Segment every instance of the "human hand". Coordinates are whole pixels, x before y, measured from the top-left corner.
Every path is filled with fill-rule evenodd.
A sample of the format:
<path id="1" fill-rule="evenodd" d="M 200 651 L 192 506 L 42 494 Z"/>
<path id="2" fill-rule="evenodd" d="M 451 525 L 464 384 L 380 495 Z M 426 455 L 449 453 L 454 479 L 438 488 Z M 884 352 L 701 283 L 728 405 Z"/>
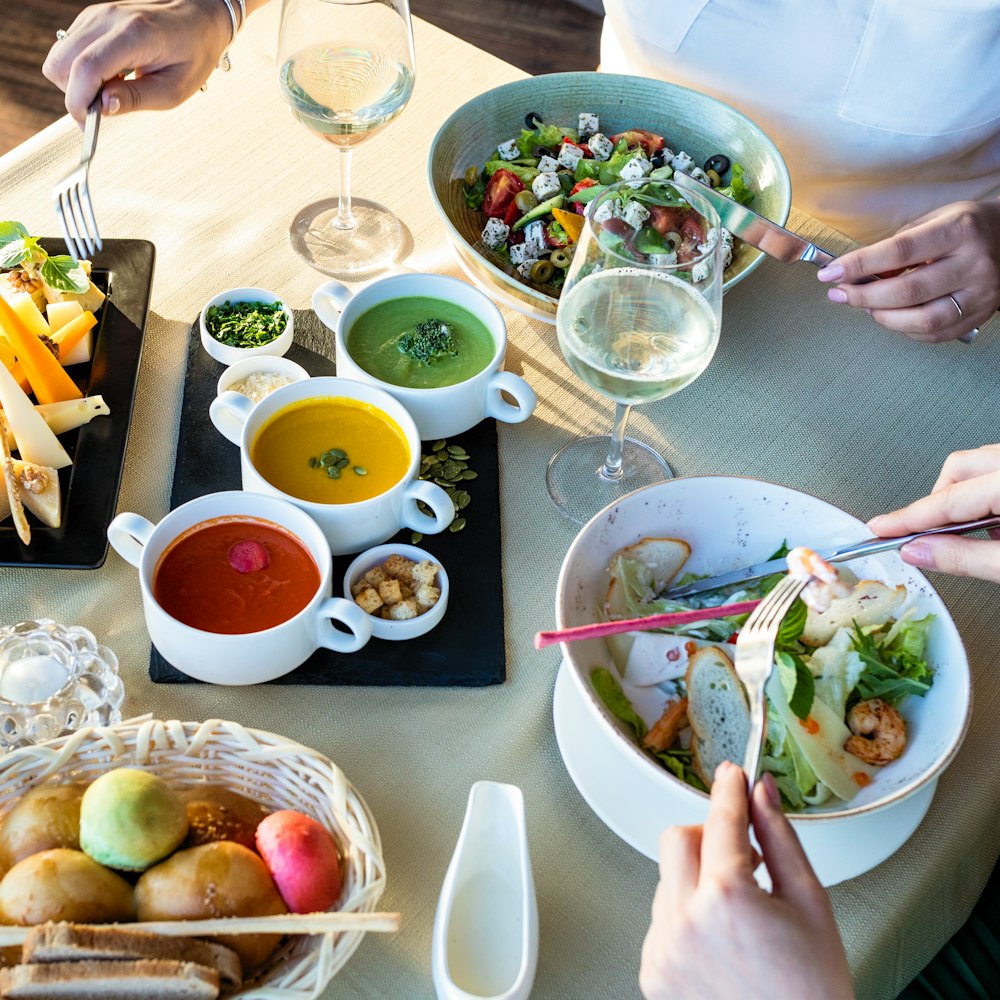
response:
<path id="1" fill-rule="evenodd" d="M 102 110 L 106 115 L 138 110 L 154 110 L 172 108 L 196 92 L 213 71 L 232 36 L 232 23 L 222 0 L 119 0 L 87 7 L 74 19 L 66 37 L 52 45 L 41 71 L 66 94 L 66 110 L 82 125 L 88 108 L 103 87 Z M 137 79 L 125 81 L 121 76 L 133 70 Z"/>
<path id="2" fill-rule="evenodd" d="M 953 452 L 946 460 L 930 495 L 894 512 L 873 518 L 868 525 L 875 534 L 888 537 L 899 536 L 946 524 L 972 520 L 1000 513 L 1000 444 L 991 444 L 972 450 Z M 927 537 L 905 545 L 900 550 L 901 558 L 912 565 L 958 575 L 972 576 L 1000 583 L 1000 529 L 989 531 L 992 540 L 943 535 Z"/>
<path id="3" fill-rule="evenodd" d="M 844 255 L 817 273 L 821 281 L 838 283 L 828 291 L 829 299 L 867 310 L 877 323 L 919 341 L 938 342 L 957 339 L 986 322 L 1000 305 L 1000 200 L 957 202 L 936 210 L 907 225 L 890 238 Z M 869 280 L 875 275 L 892 275 L 877 281 Z"/>
<path id="4" fill-rule="evenodd" d="M 743 1000 L 800 1000 L 847 1000 L 853 996 L 849 970 L 827 894 L 816 878 L 796 836 L 780 807 L 779 793 L 770 775 L 764 774 L 748 807 L 745 775 L 737 765 L 723 762 L 715 774 L 708 819 L 704 826 L 674 827 L 664 832 L 660 844 L 660 881 L 653 901 L 651 925 L 642 949 L 640 985 L 646 1000 L 708 1000 L 739 997 Z M 770 894 L 759 887 L 752 876 L 758 860 L 748 839 L 749 813 L 774 887 Z"/>

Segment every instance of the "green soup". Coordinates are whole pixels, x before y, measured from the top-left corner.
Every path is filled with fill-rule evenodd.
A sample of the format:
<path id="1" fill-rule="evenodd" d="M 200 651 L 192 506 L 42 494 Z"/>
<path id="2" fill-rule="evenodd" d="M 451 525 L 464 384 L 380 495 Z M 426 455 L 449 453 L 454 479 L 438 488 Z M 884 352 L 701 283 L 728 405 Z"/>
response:
<path id="1" fill-rule="evenodd" d="M 361 314 L 352 324 L 346 338 L 347 351 L 360 368 L 385 383 L 410 388 L 436 388 L 461 383 L 482 371 L 490 364 L 497 347 L 487 326 L 471 312 L 450 302 L 430 297 L 413 296 L 384 301 Z"/>

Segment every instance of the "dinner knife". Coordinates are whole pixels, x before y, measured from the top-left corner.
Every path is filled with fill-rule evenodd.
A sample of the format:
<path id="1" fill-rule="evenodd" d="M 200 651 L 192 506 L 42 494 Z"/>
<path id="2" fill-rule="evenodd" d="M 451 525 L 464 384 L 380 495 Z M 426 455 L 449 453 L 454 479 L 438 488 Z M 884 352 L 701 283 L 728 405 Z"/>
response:
<path id="1" fill-rule="evenodd" d="M 805 261 L 821 268 L 837 258 L 832 254 L 720 193 L 709 185 L 697 180 L 682 172 L 675 171 L 670 182 L 683 193 L 697 193 L 706 199 L 718 212 L 722 226 L 750 245 L 783 262 Z M 856 280 L 854 284 L 865 284 L 883 277 L 891 277 L 894 273 L 879 274 Z M 978 329 L 957 338 L 961 343 L 970 344 L 978 333 Z"/>
<path id="2" fill-rule="evenodd" d="M 718 192 L 710 186 L 678 171 L 674 173 L 671 183 L 683 193 L 696 193 L 705 198 L 719 214 L 722 226 L 731 231 L 733 235 L 770 256 L 785 262 L 804 261 L 822 267 L 836 259 L 834 255 Z"/>
<path id="3" fill-rule="evenodd" d="M 973 521 L 951 524 L 900 537 L 873 537 L 857 542 L 818 552 L 822 559 L 830 563 L 839 563 L 881 552 L 894 550 L 918 538 L 940 534 L 966 534 L 974 531 L 1000 527 L 1000 516 L 992 516 Z M 787 559 L 782 557 L 669 589 L 659 597 L 666 599 L 678 599 L 760 579 L 775 573 L 787 572 Z"/>

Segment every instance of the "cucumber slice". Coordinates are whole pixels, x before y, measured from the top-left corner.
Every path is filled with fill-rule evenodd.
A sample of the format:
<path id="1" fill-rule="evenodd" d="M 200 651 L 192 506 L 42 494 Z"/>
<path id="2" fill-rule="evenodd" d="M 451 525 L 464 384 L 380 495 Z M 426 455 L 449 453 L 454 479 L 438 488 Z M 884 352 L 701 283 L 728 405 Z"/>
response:
<path id="1" fill-rule="evenodd" d="M 563 195 L 559 194 L 550 199 L 539 204 L 528 212 L 513 224 L 512 229 L 516 231 L 522 228 L 529 223 L 546 215 L 551 213 L 552 209 L 562 207 L 565 199 Z"/>

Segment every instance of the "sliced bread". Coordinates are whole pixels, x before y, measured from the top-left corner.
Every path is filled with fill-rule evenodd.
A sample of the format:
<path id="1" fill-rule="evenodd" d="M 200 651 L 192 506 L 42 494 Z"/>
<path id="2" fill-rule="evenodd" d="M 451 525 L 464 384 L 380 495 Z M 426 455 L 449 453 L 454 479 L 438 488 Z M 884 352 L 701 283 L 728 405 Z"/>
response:
<path id="1" fill-rule="evenodd" d="M 906 598 L 907 590 L 903 584 L 893 588 L 879 581 L 871 580 L 862 580 L 857 582 L 851 592 L 845 597 L 833 600 L 828 609 L 822 612 L 809 608 L 806 623 L 801 636 L 801 642 L 811 646 L 821 646 L 829 642 L 841 627 L 850 627 L 854 621 L 861 626 L 885 623 Z"/>
<path id="2" fill-rule="evenodd" d="M 86 925 L 65 923 L 47 923 L 31 929 L 23 945 L 22 961 L 28 963 L 43 963 L 94 960 L 160 959 L 189 962 L 216 970 L 223 981 L 239 986 L 242 982 L 240 959 L 233 950 L 218 943 L 185 937 L 170 937 L 119 926 Z"/>
<path id="3" fill-rule="evenodd" d="M 81 961 L 26 964 L 0 969 L 0 995 L 11 1000 L 30 998 L 49 1000 L 138 1000 L 217 1000 L 220 986 L 219 977 L 214 970 L 189 962 L 144 959 L 121 961 Z"/>
<path id="4" fill-rule="evenodd" d="M 686 676 L 687 696 L 687 714 L 692 733 L 691 746 L 693 766 L 706 785 L 711 786 L 716 769 L 725 759 L 742 765 L 749 736 L 750 724 L 749 710 L 743 686 L 736 674 L 731 660 L 717 647 L 706 647 L 698 650 L 690 659 Z"/>

